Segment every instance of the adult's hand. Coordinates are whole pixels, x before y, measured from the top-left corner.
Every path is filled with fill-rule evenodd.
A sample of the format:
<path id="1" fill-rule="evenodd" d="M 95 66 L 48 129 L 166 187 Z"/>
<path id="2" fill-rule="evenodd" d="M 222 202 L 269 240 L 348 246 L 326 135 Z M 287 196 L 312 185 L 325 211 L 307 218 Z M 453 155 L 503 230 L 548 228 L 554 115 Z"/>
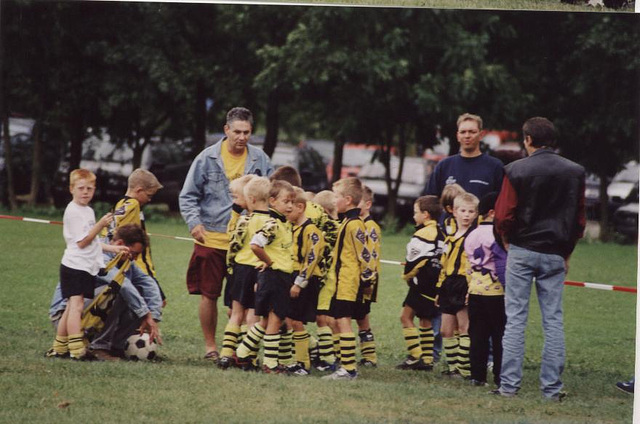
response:
<path id="1" fill-rule="evenodd" d="M 153 341 L 155 340 L 158 344 L 162 345 L 162 339 L 160 335 L 158 325 L 154 319 L 152 318 L 151 313 L 147 313 L 147 314 L 143 320 L 139 329 L 140 334 L 149 333 L 149 338 Z"/>
<path id="2" fill-rule="evenodd" d="M 192 237 L 196 240 L 202 243 L 204 243 L 205 239 L 205 230 L 203 225 L 202 224 L 198 224 L 190 232 Z"/>

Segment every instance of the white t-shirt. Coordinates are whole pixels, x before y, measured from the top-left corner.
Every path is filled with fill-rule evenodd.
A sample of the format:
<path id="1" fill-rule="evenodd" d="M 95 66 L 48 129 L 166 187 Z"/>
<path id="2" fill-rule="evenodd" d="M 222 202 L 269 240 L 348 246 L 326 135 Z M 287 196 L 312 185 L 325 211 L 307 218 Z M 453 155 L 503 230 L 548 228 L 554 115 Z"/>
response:
<path id="1" fill-rule="evenodd" d="M 62 257 L 62 265 L 73 269 L 85 271 L 96 276 L 100 269 L 105 267 L 101 245 L 98 237 L 95 237 L 89 245 L 82 249 L 76 244 L 85 238 L 96 222 L 95 214 L 92 208 L 88 206 L 83 206 L 71 201 L 65 209 L 63 220 L 63 235 L 67 246 Z"/>

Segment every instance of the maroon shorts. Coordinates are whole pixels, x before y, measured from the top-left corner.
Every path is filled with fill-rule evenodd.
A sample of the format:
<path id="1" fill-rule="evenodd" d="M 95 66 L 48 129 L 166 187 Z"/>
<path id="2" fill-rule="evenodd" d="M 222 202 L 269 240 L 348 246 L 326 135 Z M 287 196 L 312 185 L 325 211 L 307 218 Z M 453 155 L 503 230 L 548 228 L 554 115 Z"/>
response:
<path id="1" fill-rule="evenodd" d="M 199 294 L 207 297 L 211 299 L 216 299 L 221 295 L 223 283 L 222 282 L 226 275 L 226 250 L 205 247 L 194 243 L 194 248 L 192 256 L 190 260 L 187 272 L 187 287 L 190 294 Z"/>

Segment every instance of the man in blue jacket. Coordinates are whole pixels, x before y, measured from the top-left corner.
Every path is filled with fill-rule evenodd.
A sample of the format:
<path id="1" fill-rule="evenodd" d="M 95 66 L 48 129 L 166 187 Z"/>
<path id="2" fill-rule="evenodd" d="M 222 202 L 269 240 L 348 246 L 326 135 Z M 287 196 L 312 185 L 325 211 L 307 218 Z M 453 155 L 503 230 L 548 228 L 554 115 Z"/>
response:
<path id="1" fill-rule="evenodd" d="M 253 115 L 247 108 L 236 107 L 228 111 L 224 128 L 225 137 L 213 145 L 203 150 L 194 160 L 187 175 L 179 197 L 180 211 L 195 241 L 193 253 L 187 271 L 187 287 L 190 294 L 200 295 L 199 317 L 205 341 L 205 358 L 217 362 L 219 357 L 215 337 L 217 322 L 217 299 L 222 293 L 222 282 L 226 275 L 226 255 L 229 243 L 227 232 L 227 225 L 230 219 L 232 204 L 229 188 L 229 182 L 248 173 L 260 176 L 269 176 L 274 170 L 267 155 L 260 149 L 248 144 L 253 128 Z"/>

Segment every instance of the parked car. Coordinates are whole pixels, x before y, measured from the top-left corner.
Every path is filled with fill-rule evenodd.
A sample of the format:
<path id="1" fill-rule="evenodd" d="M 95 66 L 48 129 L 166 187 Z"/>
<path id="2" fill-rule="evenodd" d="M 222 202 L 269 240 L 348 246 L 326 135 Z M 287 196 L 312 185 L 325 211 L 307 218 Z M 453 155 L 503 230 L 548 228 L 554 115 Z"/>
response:
<path id="1" fill-rule="evenodd" d="M 419 157 L 405 157 L 401 181 L 397 194 L 396 207 L 397 218 L 403 223 L 411 219 L 413 212 L 413 205 L 415 201 L 421 194 L 437 162 L 437 159 L 427 159 Z M 378 220 L 384 217 L 387 209 L 388 193 L 385 177 L 385 168 L 381 161 L 377 161 L 363 166 L 359 174 L 361 181 L 371 189 L 374 194 L 374 203 L 370 213 Z M 397 178 L 399 167 L 399 158 L 394 156 L 390 160 L 390 171 L 394 185 Z"/>
<path id="2" fill-rule="evenodd" d="M 306 191 L 311 191 L 315 193 L 329 188 L 328 180 L 322 156 L 314 149 L 305 145 L 298 147 L 282 145 L 277 145 L 271 158 L 274 168 L 285 165 L 293 166 L 298 171 L 302 180 L 302 188 Z"/>
<path id="3" fill-rule="evenodd" d="M 639 183 L 636 182 L 629 195 L 625 200 L 624 204 L 617 209 L 613 216 L 613 219 L 615 231 L 629 239 L 637 241 L 638 234 L 639 201 Z"/>
<path id="4" fill-rule="evenodd" d="M 634 187 L 638 183 L 640 176 L 640 165 L 635 161 L 631 161 L 625 165 L 625 168 L 616 174 L 607 188 L 607 193 L 611 207 L 613 210 L 622 205 L 631 193 Z"/>
<path id="5" fill-rule="evenodd" d="M 355 144 L 345 144 L 343 151 L 342 165 L 340 178 L 359 176 L 359 172 L 364 165 L 371 164 L 375 159 L 375 155 L 378 150 L 380 150 L 380 146 L 375 145 Z M 329 180 L 332 180 L 333 172 L 333 159 L 331 159 L 326 167 L 326 172 Z"/>

